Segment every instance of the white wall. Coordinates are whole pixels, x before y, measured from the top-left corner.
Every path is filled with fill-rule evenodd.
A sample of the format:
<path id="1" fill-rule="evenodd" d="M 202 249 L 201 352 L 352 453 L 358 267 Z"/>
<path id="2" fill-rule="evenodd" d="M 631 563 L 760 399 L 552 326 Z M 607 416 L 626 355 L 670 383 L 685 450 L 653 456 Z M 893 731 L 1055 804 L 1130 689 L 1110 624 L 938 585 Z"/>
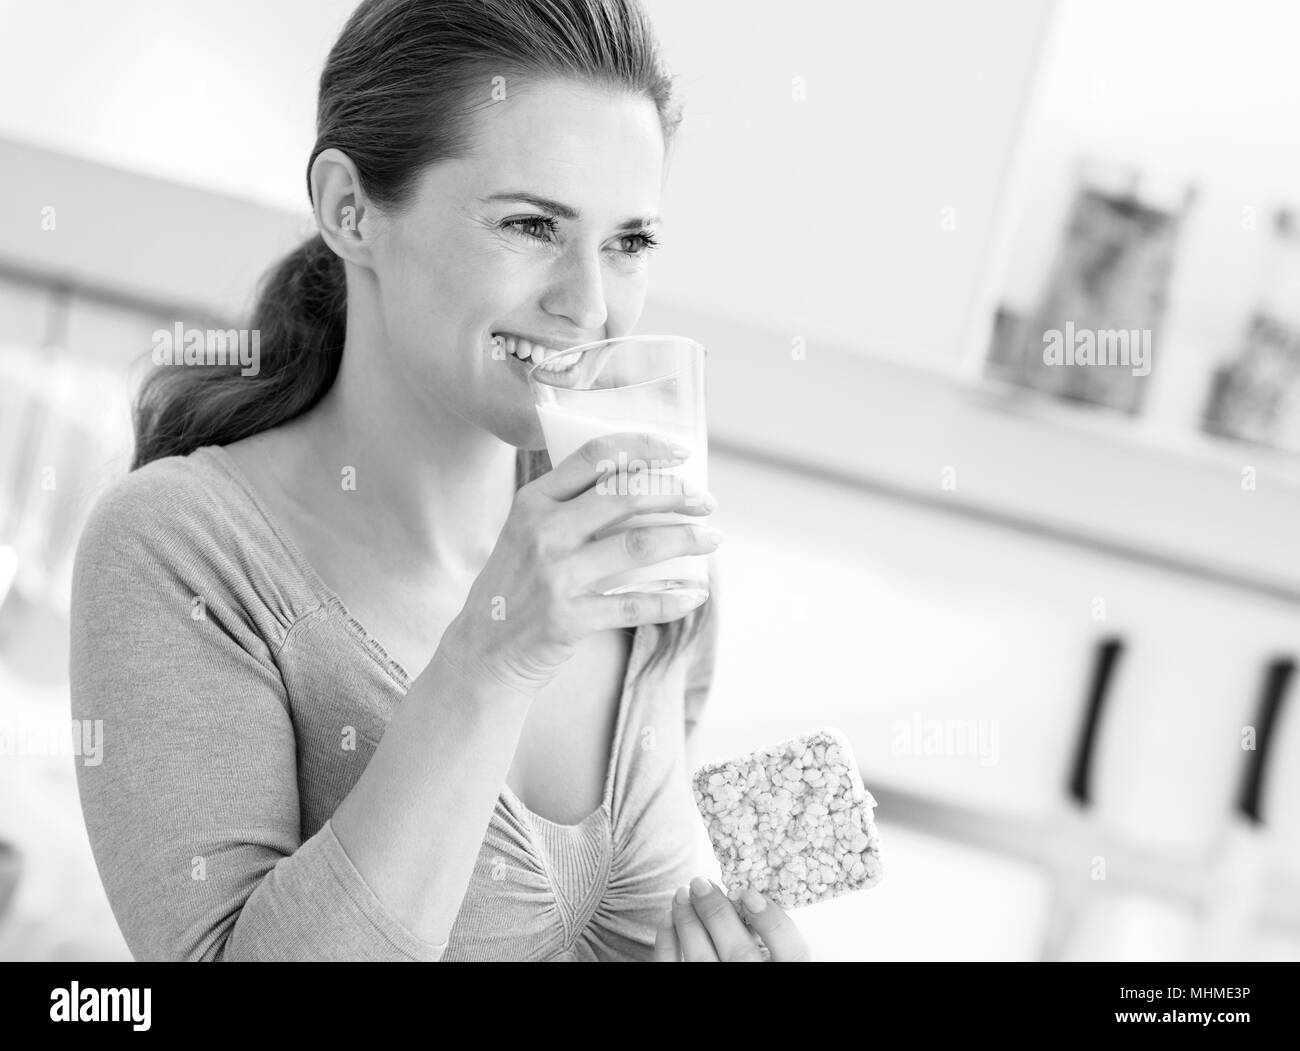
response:
<path id="1" fill-rule="evenodd" d="M 931 0 L 903 4 L 770 0 L 741 4 L 654 0 L 650 5 L 688 102 L 681 146 L 668 186 L 667 213 L 673 225 L 664 265 L 656 272 L 657 295 L 726 318 L 771 329 L 788 348 L 795 335 L 943 369 L 955 367 L 1038 46 L 1053 6 L 1036 0 L 999 0 L 970 4 Z M 792 77 L 806 79 L 806 101 L 792 100 Z M 944 208 L 954 209 L 955 229 L 944 229 Z"/>
<path id="2" fill-rule="evenodd" d="M 326 53 L 354 4 L 353 0 L 178 0 L 164 4 L 151 0 L 46 0 L 40 3 L 0 0 L 0 90 L 8 101 L 0 111 L 0 136 L 45 146 L 112 165 L 283 208 L 306 209 L 305 164 L 314 140 L 316 84 Z"/>

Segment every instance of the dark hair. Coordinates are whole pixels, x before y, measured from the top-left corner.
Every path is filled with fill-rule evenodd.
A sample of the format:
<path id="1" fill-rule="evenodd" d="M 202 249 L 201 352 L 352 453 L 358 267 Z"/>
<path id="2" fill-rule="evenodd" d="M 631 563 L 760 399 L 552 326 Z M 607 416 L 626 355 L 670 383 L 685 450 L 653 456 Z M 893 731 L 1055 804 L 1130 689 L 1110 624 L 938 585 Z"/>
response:
<path id="1" fill-rule="evenodd" d="M 328 56 L 319 84 L 317 138 L 307 165 L 309 198 L 311 166 L 319 152 L 336 147 L 353 161 L 365 193 L 380 206 L 398 211 L 409 200 L 421 170 L 430 163 L 465 156 L 473 147 L 474 111 L 488 102 L 494 77 L 566 79 L 651 98 L 658 110 L 667 148 L 682 118 L 648 18 L 638 0 L 364 0 L 352 14 Z M 345 342 L 347 297 L 344 265 L 318 233 L 271 268 L 263 279 L 250 326 L 259 336 L 260 372 L 246 377 L 237 365 L 164 366 L 149 373 L 133 406 L 136 442 L 132 470 L 164 457 L 186 455 L 205 445 L 224 445 L 283 424 L 313 408 L 329 390 L 338 375 Z M 686 616 L 661 627 L 659 640 L 644 672 L 678 654 L 702 626 L 713 599 Z M 518 450 L 517 483 L 523 485 L 552 468 L 546 451 Z"/>

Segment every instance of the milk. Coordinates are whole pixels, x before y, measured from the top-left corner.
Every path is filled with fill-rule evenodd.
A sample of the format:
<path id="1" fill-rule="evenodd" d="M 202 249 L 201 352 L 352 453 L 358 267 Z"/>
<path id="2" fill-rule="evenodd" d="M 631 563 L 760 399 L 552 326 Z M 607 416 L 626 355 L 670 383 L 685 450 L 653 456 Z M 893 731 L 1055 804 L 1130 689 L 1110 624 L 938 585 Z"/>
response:
<path id="1" fill-rule="evenodd" d="M 701 493 L 707 491 L 707 436 L 690 434 L 685 428 L 626 417 L 603 417 L 577 411 L 561 405 L 538 405 L 537 409 L 553 468 L 594 437 L 625 432 L 647 432 L 662 435 L 691 449 L 691 455 L 679 465 L 659 467 L 661 473 L 681 476 Z M 692 582 L 707 587 L 708 569 L 706 556 L 679 556 L 619 573 L 599 582 L 599 590 L 606 595 L 626 591 L 663 591 L 666 580 Z M 595 535 L 602 537 L 618 533 L 638 525 L 685 523 L 701 524 L 708 519 L 704 516 L 657 513 L 633 516 Z M 617 475 L 606 484 L 615 485 L 620 481 Z M 624 475 L 633 493 L 630 476 Z"/>

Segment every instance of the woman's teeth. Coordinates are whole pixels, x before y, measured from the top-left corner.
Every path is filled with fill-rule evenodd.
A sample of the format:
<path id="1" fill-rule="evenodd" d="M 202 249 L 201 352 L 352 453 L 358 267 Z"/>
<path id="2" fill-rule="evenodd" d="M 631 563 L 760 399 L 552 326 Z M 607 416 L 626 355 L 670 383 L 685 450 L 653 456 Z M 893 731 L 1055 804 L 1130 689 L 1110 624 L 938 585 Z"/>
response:
<path id="1" fill-rule="evenodd" d="M 525 339 L 511 335 L 504 335 L 498 334 L 493 336 L 493 343 L 502 346 L 510 353 L 522 361 L 544 365 L 547 359 L 553 357 L 558 353 L 544 346 L 534 344 Z"/>

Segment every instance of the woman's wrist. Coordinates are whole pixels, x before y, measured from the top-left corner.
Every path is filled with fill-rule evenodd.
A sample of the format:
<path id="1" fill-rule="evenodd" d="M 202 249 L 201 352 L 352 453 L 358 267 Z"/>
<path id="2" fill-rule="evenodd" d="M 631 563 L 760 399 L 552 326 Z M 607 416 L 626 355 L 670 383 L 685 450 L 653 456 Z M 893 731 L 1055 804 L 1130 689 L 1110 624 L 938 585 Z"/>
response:
<path id="1" fill-rule="evenodd" d="M 459 694 L 473 703 L 479 703 L 495 708 L 503 706 L 530 706 L 536 695 L 538 689 L 523 683 L 516 683 L 493 667 L 491 663 L 472 642 L 471 630 L 458 617 L 446 628 L 430 666 L 439 665 L 457 679 L 462 688 Z"/>

